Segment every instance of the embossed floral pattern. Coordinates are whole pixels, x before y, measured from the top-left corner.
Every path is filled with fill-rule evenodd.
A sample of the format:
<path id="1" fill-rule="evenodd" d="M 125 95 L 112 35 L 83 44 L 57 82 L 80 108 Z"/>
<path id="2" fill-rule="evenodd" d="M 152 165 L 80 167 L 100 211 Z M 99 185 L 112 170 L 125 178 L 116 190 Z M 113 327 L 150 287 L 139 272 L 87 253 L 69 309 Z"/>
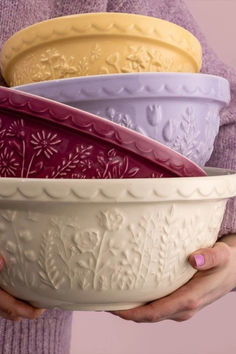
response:
<path id="1" fill-rule="evenodd" d="M 108 231 L 115 231 L 120 229 L 123 223 L 124 219 L 124 217 L 118 210 L 114 209 L 112 210 L 108 210 L 100 213 L 99 218 L 98 216 L 99 222 L 99 223 L 102 227 Z"/>
<path id="2" fill-rule="evenodd" d="M 23 231 L 19 231 L 19 238 L 24 242 L 28 242 L 32 240 L 32 236 L 29 230 L 21 230 Z"/>
<path id="3" fill-rule="evenodd" d="M 93 146 L 91 145 L 82 145 L 84 144 L 76 146 L 74 151 L 70 153 L 64 158 L 62 160 L 61 164 L 60 164 L 53 170 L 51 175 L 48 176 L 51 178 L 61 178 L 65 177 L 68 173 L 72 172 L 72 175 L 73 178 L 82 178 L 83 175 L 86 176 L 84 173 L 87 169 L 91 168 L 92 164 L 93 163 L 89 160 L 88 160 L 91 155 L 93 150 Z M 77 173 L 73 172 L 79 165 L 81 169 L 81 172 Z"/>
<path id="4" fill-rule="evenodd" d="M 31 262 L 35 262 L 37 259 L 37 257 L 34 251 L 30 250 L 26 250 L 25 252 L 24 250 L 24 255 L 27 260 Z"/>
<path id="5" fill-rule="evenodd" d="M 10 125 L 7 132 L 7 136 L 14 137 L 15 137 L 21 140 L 25 138 L 24 123 L 25 122 L 21 119 L 17 120 L 12 122 L 14 123 L 10 124 Z"/>
<path id="6" fill-rule="evenodd" d="M 128 47 L 126 53 L 116 52 L 106 55 L 105 56 L 101 45 L 97 43 L 90 48 L 86 55 L 80 55 L 76 57 L 72 55 L 67 56 L 55 48 L 49 48 L 42 54 L 38 58 L 33 55 L 26 57 L 19 67 L 15 69 L 10 81 L 12 86 L 20 85 L 23 83 L 36 82 L 61 78 L 91 75 L 91 74 L 118 73 L 143 72 L 167 72 L 171 71 L 175 63 L 172 57 L 166 56 L 159 51 L 148 46 L 140 45 L 132 45 Z M 189 63 L 185 68 L 192 72 L 192 67 Z M 176 70 L 183 70 L 182 66 L 178 66 Z M 97 63 L 100 62 L 100 69 L 97 73 L 99 67 Z"/>
<path id="7" fill-rule="evenodd" d="M 38 132 L 36 134 L 32 134 L 31 143 L 34 147 L 33 148 L 36 152 L 36 156 L 38 156 L 42 153 L 49 159 L 54 154 L 58 152 L 58 150 L 54 147 L 62 142 L 62 140 L 58 138 L 57 134 L 52 134 L 51 132 L 47 133 L 43 130 L 42 129 L 42 133 Z"/>
<path id="8" fill-rule="evenodd" d="M 94 47 L 95 48 L 92 48 L 90 56 L 90 61 L 93 63 L 100 58 L 102 54 L 102 50 L 99 44 L 97 42 Z"/>
<path id="9" fill-rule="evenodd" d="M 106 110 L 105 116 L 110 120 L 120 125 L 130 129 L 135 129 L 134 123 L 129 115 L 125 113 L 118 112 L 112 107 L 108 107 Z M 99 112 L 96 113 L 99 115 Z"/>
<path id="10" fill-rule="evenodd" d="M 16 172 L 20 164 L 19 163 L 16 158 L 13 151 L 8 151 L 8 149 L 6 147 L 0 154 L 0 173 L 2 177 L 12 177 L 16 176 Z"/>
<path id="11" fill-rule="evenodd" d="M 168 146 L 169 146 L 180 153 L 194 161 L 199 163 L 199 156 L 202 156 L 202 152 L 199 148 L 199 139 L 200 131 L 197 125 L 197 121 L 192 107 L 188 107 L 185 112 L 182 116 L 182 119 L 177 127 L 174 119 L 169 119 L 163 128 L 162 135 Z M 204 152 L 203 159 L 204 159 L 205 154 Z"/>
<path id="12" fill-rule="evenodd" d="M 147 119 L 150 125 L 155 127 L 159 125 L 162 120 L 162 107 L 160 105 L 154 104 L 152 105 L 148 105 L 147 108 Z"/>
<path id="13" fill-rule="evenodd" d="M 102 54 L 102 50 L 99 44 L 97 42 L 91 49 L 87 56 L 84 56 L 77 60 L 74 56 L 69 56 L 63 55 L 60 51 L 55 48 L 50 48 L 46 49 L 44 53 L 40 55 L 39 60 L 33 55 L 28 56 L 22 64 L 20 70 L 19 68 L 14 71 L 13 76 L 11 83 L 15 82 L 13 85 L 21 84 L 23 80 L 27 79 L 28 82 L 37 82 L 59 78 L 64 78 L 68 77 L 84 75 L 88 75 L 89 68 L 100 58 Z"/>
<path id="14" fill-rule="evenodd" d="M 89 144 L 77 144 L 72 146 L 70 151 L 67 155 L 63 153 L 65 146 L 65 141 L 59 133 L 44 129 L 30 129 L 22 119 L 14 119 L 10 120 L 4 119 L 2 122 L 2 131 L 0 131 L 0 145 L 4 146 L 4 149 L 0 151 L 0 175 L 3 177 L 27 177 L 40 176 L 49 163 L 48 173 L 43 177 L 50 178 L 77 178 L 81 179 L 90 178 L 128 178 L 135 177 L 139 171 L 139 167 L 130 167 L 130 160 L 128 156 L 125 156 L 115 149 L 101 149 L 98 154 L 94 154 L 94 146 Z M 132 123 L 128 115 L 117 114 L 112 107 L 108 111 L 109 115 L 115 120 L 119 120 L 122 125 L 131 126 Z M 55 163 L 52 168 L 50 160 L 55 157 Z M 28 146 L 28 141 L 32 147 Z"/>
<path id="15" fill-rule="evenodd" d="M 157 71 L 155 72 L 164 71 L 171 71 L 173 63 L 172 59 L 168 57 L 165 58 L 161 53 L 154 49 L 143 46 L 129 46 L 129 53 L 125 57 L 118 52 L 116 52 L 108 56 L 105 61 L 108 66 L 104 65 L 101 69 L 101 73 L 121 73 L 140 72 Z"/>
<path id="16" fill-rule="evenodd" d="M 16 246 L 13 242 L 9 241 L 7 241 L 6 245 L 6 249 L 9 253 L 14 254 L 16 251 Z"/>
<path id="17" fill-rule="evenodd" d="M 83 138 L 79 145 L 74 135 L 70 141 L 70 136 L 62 134 L 51 127 L 36 128 L 33 122 L 31 127 L 31 120 L 15 119 L 4 115 L 1 121 L 0 142 L 0 148 L 2 146 L 0 153 L 0 176 L 5 177 L 19 177 L 68 178 L 131 178 L 136 176 L 141 173 L 139 163 L 135 164 L 131 157 L 116 148 L 109 148 L 109 145 L 102 146 L 99 142 L 97 155 L 93 151 L 97 148 L 96 141 L 92 144 L 90 139 Z M 108 112 L 111 119 L 131 128 L 132 122 L 129 115 L 117 112 L 110 106 Z M 150 171 L 150 178 L 152 175 L 152 171 Z M 81 142 L 86 141 L 86 143 Z"/>
<path id="18" fill-rule="evenodd" d="M 14 218 L 9 221 L 5 218 L 6 212 L 0 210 L 0 222 L 4 224 L 7 235 L 14 235 L 10 240 L 0 239 L 0 246 L 7 254 L 8 263 L 1 273 L 0 283 L 14 286 L 18 283 L 32 289 L 48 289 L 55 290 L 78 289 L 86 291 L 93 290 L 104 291 L 109 289 L 114 290 L 122 290 L 145 289 L 150 285 L 157 288 L 161 284 L 171 284 L 189 271 L 186 257 L 204 242 L 210 246 L 217 235 L 223 213 L 225 202 L 219 201 L 211 210 L 208 219 L 203 220 L 197 211 L 190 216 L 178 213 L 178 208 L 174 203 L 161 212 L 150 207 L 150 211 L 133 221 L 128 220 L 124 207 L 101 210 L 98 209 L 91 219 L 91 227 L 81 227 L 84 217 L 63 215 L 59 217 L 44 216 L 45 224 L 43 233 L 38 235 L 40 242 L 39 252 L 28 227 L 32 222 L 28 217 L 28 212 L 7 211 L 8 214 L 14 214 Z M 32 272 L 32 266 L 37 266 L 38 272 Z M 23 220 L 25 226 L 24 230 L 19 227 Z M 35 215 L 34 222 L 41 222 Z"/>
<path id="19" fill-rule="evenodd" d="M 92 229 L 86 229 L 88 230 L 83 230 L 79 231 L 74 235 L 73 240 L 77 248 L 82 252 L 90 251 L 94 249 L 97 245 L 99 241 L 99 236 L 97 231 Z"/>

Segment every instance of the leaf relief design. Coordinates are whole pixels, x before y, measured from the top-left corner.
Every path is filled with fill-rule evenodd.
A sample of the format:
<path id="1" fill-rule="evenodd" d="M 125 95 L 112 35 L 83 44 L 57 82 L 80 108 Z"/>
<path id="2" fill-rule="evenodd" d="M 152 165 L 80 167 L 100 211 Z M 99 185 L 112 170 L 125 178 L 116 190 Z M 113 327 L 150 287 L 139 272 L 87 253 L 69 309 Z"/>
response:
<path id="1" fill-rule="evenodd" d="M 174 121 L 172 120 L 167 122 L 167 123 L 163 130 L 163 136 L 167 142 L 169 146 L 180 153 L 196 162 L 199 162 L 199 157 L 202 153 L 200 144 L 199 143 L 199 138 L 200 132 L 197 126 L 197 120 L 194 114 L 192 107 L 188 107 L 182 117 L 179 127 L 175 127 Z M 176 136 L 176 131 L 180 132 Z"/>
<path id="2" fill-rule="evenodd" d="M 56 291 L 68 289 L 91 290 L 103 291 L 108 290 L 121 290 L 144 289 L 162 284 L 171 285 L 177 278 L 181 279 L 185 273 L 189 275 L 190 267 L 187 261 L 188 255 L 199 248 L 212 245 L 219 229 L 224 207 L 226 201 L 221 201 L 210 210 L 209 220 L 202 220 L 200 212 L 196 211 L 192 216 L 180 214 L 175 203 L 162 210 L 153 209 L 131 222 L 124 208 L 104 208 L 96 211 L 92 218 L 91 226 L 83 227 L 83 217 L 63 215 L 56 217 L 45 217 L 46 224 L 45 231 L 36 236 L 32 234 L 32 223 L 37 234 L 37 223 L 42 222 L 32 211 L 29 219 L 28 211 L 23 213 L 13 210 L 0 211 L 0 219 L 1 227 L 7 235 L 11 235 L 11 239 L 5 238 L 0 238 L 0 247 L 6 251 L 7 266 L 1 271 L 0 284 L 20 285 L 37 289 L 49 288 Z M 34 237 L 40 238 L 40 245 L 39 252 L 36 251 Z"/>

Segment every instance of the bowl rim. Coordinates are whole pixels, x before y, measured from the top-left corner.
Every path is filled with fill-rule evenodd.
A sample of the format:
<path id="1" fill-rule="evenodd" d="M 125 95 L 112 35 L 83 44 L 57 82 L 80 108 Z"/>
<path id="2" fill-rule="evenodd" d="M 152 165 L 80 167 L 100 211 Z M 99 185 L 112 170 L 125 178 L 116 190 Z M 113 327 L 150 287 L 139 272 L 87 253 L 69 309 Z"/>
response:
<path id="1" fill-rule="evenodd" d="M 209 176 L 201 177 L 187 177 L 144 179 L 73 179 L 48 179 L 26 178 L 0 178 L 0 206 L 9 201 L 44 202 L 49 202 L 56 203 L 61 201 L 67 203 L 114 203 L 115 208 L 120 202 L 125 203 L 161 202 L 202 201 L 219 200 L 228 199 L 236 196 L 236 171 L 224 169 L 207 167 L 205 170 Z"/>
<path id="2" fill-rule="evenodd" d="M 100 140 L 105 141 L 112 146 L 118 147 L 126 152 L 133 154 L 140 157 L 173 173 L 177 176 L 193 176 L 191 175 L 205 176 L 206 174 L 202 168 L 192 161 L 184 156 L 163 144 L 151 138 L 145 136 L 135 131 L 119 125 L 104 118 L 95 115 L 61 103 L 34 95 L 14 90 L 10 88 L 0 87 L 0 109 L 4 109 L 18 113 L 23 113 L 27 116 L 34 116 L 46 122 L 55 123 L 66 129 L 70 129 Z"/>
<path id="3" fill-rule="evenodd" d="M 129 34 L 129 36 L 137 35 L 138 37 L 149 38 L 169 45 L 188 56 L 198 72 L 202 65 L 202 48 L 199 40 L 191 32 L 180 26 L 172 22 L 163 19 L 147 16 L 135 14 L 114 12 L 95 12 L 90 13 L 76 14 L 53 18 L 36 23 L 22 29 L 12 35 L 3 45 L 0 56 L 0 64 L 3 76 L 6 80 L 6 73 L 9 69 L 12 60 L 31 48 L 36 47 L 45 43 L 50 43 L 51 40 L 58 40 L 62 34 L 63 36 L 62 40 L 73 37 L 84 36 L 84 25 L 79 26 L 77 20 L 79 19 L 85 22 L 86 26 L 86 36 L 91 35 L 94 31 L 98 34 L 104 34 L 106 30 L 110 31 L 112 29 L 121 35 Z M 102 23 L 94 23 L 89 26 L 87 22 L 89 18 L 94 21 L 101 21 Z M 128 18 L 135 23 L 122 24 L 124 18 Z M 49 25 L 50 29 L 45 32 L 40 30 L 45 26 Z M 166 29 L 167 24 L 172 32 L 172 34 L 167 34 Z M 107 28 L 104 27 L 104 20 L 109 19 Z M 68 34 L 63 33 L 62 25 L 64 25 Z M 154 27 L 150 31 L 150 23 L 153 23 Z M 92 32 L 87 32 L 92 29 Z"/>
<path id="4" fill-rule="evenodd" d="M 75 77 L 44 81 L 21 85 L 13 86 L 12 89 L 29 93 L 33 90 L 32 94 L 39 94 L 41 89 L 43 93 L 45 87 L 50 87 L 51 90 L 55 89 L 53 94 L 50 92 L 50 98 L 56 100 L 64 97 L 63 103 L 67 101 L 88 100 L 94 100 L 94 98 L 102 99 L 107 98 L 113 98 L 158 97 L 170 97 L 174 98 L 179 97 L 186 97 L 208 99 L 218 101 L 226 104 L 230 104 L 230 85 L 228 80 L 220 76 L 202 73 L 166 73 L 146 72 L 144 73 L 132 73 L 97 75 L 91 75 L 82 77 Z M 120 84 L 116 89 L 109 87 L 114 80 L 119 80 Z M 140 83 L 139 89 L 130 87 L 133 82 Z M 94 90 L 93 88 L 94 83 L 99 84 L 101 88 Z M 73 94 L 68 93 L 68 85 L 70 89 L 73 87 Z M 209 86 L 207 90 L 203 88 L 206 81 Z M 77 85 L 82 85 L 82 88 L 78 88 Z M 36 93 L 33 92 L 36 88 Z"/>

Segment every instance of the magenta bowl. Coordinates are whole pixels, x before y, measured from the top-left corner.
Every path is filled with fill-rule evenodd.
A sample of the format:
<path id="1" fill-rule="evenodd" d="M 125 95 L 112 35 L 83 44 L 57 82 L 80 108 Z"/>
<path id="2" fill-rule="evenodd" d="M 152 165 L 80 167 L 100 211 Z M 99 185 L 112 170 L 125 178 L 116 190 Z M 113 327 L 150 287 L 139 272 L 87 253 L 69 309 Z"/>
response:
<path id="1" fill-rule="evenodd" d="M 102 118 L 75 108 L 40 97 L 1 87 L 0 92 L 0 177 L 63 178 L 97 178 L 101 179 L 112 178 L 145 178 L 187 176 L 206 176 L 205 172 L 195 164 L 180 154 L 157 142 L 138 133 Z"/>

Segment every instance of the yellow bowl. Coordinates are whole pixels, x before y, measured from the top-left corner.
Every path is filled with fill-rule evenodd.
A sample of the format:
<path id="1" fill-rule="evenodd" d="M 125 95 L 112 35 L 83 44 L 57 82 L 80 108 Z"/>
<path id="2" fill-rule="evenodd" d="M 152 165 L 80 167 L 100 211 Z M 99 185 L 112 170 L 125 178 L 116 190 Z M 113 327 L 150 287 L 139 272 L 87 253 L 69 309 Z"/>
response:
<path id="1" fill-rule="evenodd" d="M 113 73 L 144 72 L 199 72 L 201 67 L 202 59 L 201 45 L 197 39 L 189 32 L 183 28 L 167 21 L 150 17 L 131 14 L 115 13 L 90 13 L 57 18 L 41 22 L 28 27 L 16 33 L 7 41 L 3 47 L 0 60 L 2 73 L 7 83 L 11 86 L 20 85 L 35 82 L 62 78 Z"/>

